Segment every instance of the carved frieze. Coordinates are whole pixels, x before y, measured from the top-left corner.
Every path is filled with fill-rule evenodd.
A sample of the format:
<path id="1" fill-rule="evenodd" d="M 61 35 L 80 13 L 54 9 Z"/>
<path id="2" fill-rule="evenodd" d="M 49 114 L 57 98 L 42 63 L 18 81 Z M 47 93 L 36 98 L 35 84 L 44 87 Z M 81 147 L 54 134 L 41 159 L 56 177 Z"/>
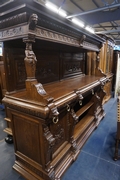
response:
<path id="1" fill-rule="evenodd" d="M 20 112 L 25 113 L 29 115 L 31 115 L 41 118 L 42 115 L 40 111 L 36 109 L 36 110 L 32 108 L 33 109 L 26 107 L 25 109 L 25 106 L 23 107 L 19 105 L 14 104 L 6 102 L 5 103 L 7 106 L 8 107 L 16 110 Z"/>
<path id="2" fill-rule="evenodd" d="M 6 30 L 0 31 L 0 37 L 1 41 L 5 41 L 3 40 L 8 39 L 6 40 L 11 39 L 14 37 L 14 38 L 18 38 L 20 36 L 25 36 L 26 33 L 27 35 L 27 25 L 23 25 L 25 26 L 21 26 L 12 28 Z"/>
<path id="3" fill-rule="evenodd" d="M 52 41 L 58 41 L 56 42 L 72 45 L 80 47 L 79 46 L 79 40 L 78 40 L 74 38 L 72 38 L 63 34 L 55 33 L 57 32 L 50 31 L 46 29 L 38 28 L 36 28 L 36 34 L 37 38 L 44 39 Z"/>
<path id="4" fill-rule="evenodd" d="M 99 51 L 99 47 L 96 45 L 92 43 L 85 41 L 83 41 L 82 46 L 83 44 L 83 48 L 85 48 L 90 49 L 95 51 Z"/>

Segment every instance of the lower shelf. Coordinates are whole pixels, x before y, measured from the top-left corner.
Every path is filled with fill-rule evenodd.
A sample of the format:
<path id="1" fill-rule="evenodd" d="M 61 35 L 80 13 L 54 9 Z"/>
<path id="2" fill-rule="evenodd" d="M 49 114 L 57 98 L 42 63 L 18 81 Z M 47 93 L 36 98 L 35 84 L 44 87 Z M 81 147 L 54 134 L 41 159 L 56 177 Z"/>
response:
<path id="1" fill-rule="evenodd" d="M 10 135 L 12 135 L 12 129 L 10 128 L 5 128 L 4 131 L 5 132 Z"/>
<path id="2" fill-rule="evenodd" d="M 90 115 L 85 115 L 87 116 L 83 116 L 85 117 L 79 121 L 80 122 L 76 124 L 74 131 L 74 135 L 73 136 L 76 141 L 79 137 L 80 135 L 81 137 L 81 134 L 87 129 L 94 119 L 94 116 Z"/>

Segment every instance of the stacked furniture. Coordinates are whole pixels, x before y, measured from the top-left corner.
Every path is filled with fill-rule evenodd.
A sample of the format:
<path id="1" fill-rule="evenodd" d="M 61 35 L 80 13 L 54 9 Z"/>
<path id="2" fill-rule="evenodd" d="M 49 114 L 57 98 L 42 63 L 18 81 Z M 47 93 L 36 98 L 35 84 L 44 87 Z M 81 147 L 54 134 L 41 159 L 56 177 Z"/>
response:
<path id="1" fill-rule="evenodd" d="M 6 93 L 3 101 L 5 105 L 6 117 L 5 119 L 7 124 L 5 132 L 13 136 L 15 151 L 15 162 L 13 166 L 14 169 L 27 179 L 32 180 L 40 180 L 44 179 L 49 180 L 58 180 L 70 165 L 74 161 L 75 161 L 82 147 L 90 135 L 100 122 L 105 115 L 102 103 L 105 95 L 104 86 L 109 80 L 99 67 L 100 58 L 99 55 L 100 50 L 105 40 L 99 36 L 89 33 L 85 30 L 74 25 L 69 21 L 53 14 L 37 2 L 32 0 L 26 1 L 20 0 L 22 1 L 13 1 L 4 7 L 0 8 L 2 16 L 2 19 L 0 23 L 0 36 L 3 43 L 3 55 L 5 71 L 6 87 Z M 95 63 L 94 67 L 90 68 L 91 59 L 90 54 L 93 54 Z"/>

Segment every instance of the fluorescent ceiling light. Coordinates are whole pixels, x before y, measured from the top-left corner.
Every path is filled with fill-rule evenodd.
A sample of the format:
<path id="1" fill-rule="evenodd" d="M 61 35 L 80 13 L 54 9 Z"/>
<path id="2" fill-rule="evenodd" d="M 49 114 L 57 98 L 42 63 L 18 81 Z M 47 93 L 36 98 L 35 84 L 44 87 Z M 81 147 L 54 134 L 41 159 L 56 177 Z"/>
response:
<path id="1" fill-rule="evenodd" d="M 50 2 L 46 2 L 45 6 L 52 11 L 55 11 L 53 12 L 58 13 L 58 7 L 52 3 Z"/>
<path id="2" fill-rule="evenodd" d="M 84 22 L 81 21 L 75 18 L 72 18 L 72 22 L 81 27 L 84 27 Z"/>
<path id="3" fill-rule="evenodd" d="M 66 11 L 63 10 L 58 8 L 56 5 L 50 2 L 46 2 L 45 5 L 47 8 L 54 12 L 59 14 L 60 16 L 64 17 L 68 16 L 67 15 Z"/>
<path id="4" fill-rule="evenodd" d="M 85 29 L 90 32 L 94 34 L 95 32 L 93 28 L 89 26 L 86 26 Z"/>
<path id="5" fill-rule="evenodd" d="M 67 15 L 67 14 L 64 10 L 60 9 L 59 8 L 58 14 L 63 17 L 66 17 Z"/>

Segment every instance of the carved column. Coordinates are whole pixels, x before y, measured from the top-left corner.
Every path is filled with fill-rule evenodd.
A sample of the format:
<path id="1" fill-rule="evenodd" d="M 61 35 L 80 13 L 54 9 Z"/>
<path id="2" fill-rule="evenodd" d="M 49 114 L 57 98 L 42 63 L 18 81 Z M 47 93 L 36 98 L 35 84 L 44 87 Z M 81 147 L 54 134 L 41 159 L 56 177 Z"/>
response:
<path id="1" fill-rule="evenodd" d="M 32 14 L 28 23 L 28 37 L 23 39 L 23 40 L 26 44 L 25 54 L 24 63 L 25 61 L 26 75 L 27 73 L 26 86 L 27 98 L 31 100 L 38 101 L 42 103 L 47 104 L 53 100 L 53 98 L 49 97 L 45 90 L 44 89 L 41 83 L 38 82 L 35 76 L 36 71 L 36 67 L 37 61 L 36 57 L 32 49 L 32 43 L 36 42 L 35 41 L 36 29 L 37 20 L 38 18 L 36 14 Z"/>

